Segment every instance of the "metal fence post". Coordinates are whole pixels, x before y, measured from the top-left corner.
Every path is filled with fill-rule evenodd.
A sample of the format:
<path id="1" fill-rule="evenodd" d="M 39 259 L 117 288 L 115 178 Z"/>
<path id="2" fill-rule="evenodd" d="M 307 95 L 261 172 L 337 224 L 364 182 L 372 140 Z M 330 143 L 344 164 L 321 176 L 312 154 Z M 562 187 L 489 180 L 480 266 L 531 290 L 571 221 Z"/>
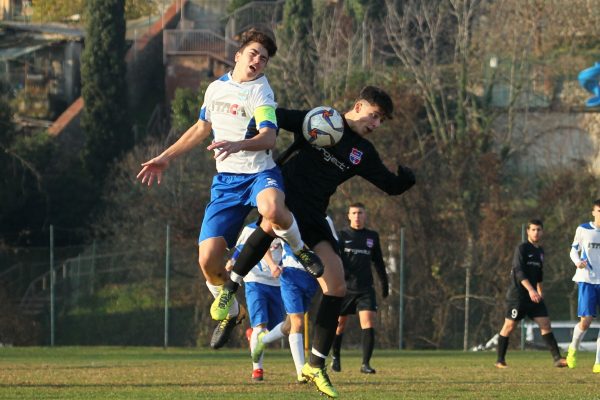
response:
<path id="1" fill-rule="evenodd" d="M 96 240 L 94 240 L 92 244 L 92 255 L 90 271 L 90 295 L 94 295 L 95 279 L 95 272 L 96 244 Z"/>
<path id="2" fill-rule="evenodd" d="M 525 349 L 525 319 L 521 319 L 521 341 L 520 345 L 522 351 Z M 525 224 L 521 224 L 521 243 L 525 242 L 526 238 L 525 229 L 526 231 Z"/>
<path id="3" fill-rule="evenodd" d="M 165 269 L 165 298 L 164 321 L 164 348 L 166 349 L 168 346 L 168 333 L 169 299 L 169 286 L 170 252 L 170 226 L 171 225 L 167 224 L 166 229 L 166 246 Z"/>
<path id="4" fill-rule="evenodd" d="M 50 244 L 49 242 L 50 250 L 50 345 L 54 347 L 55 339 L 55 305 L 54 286 L 55 282 L 54 269 L 54 232 L 53 225 L 50 225 Z"/>
<path id="5" fill-rule="evenodd" d="M 404 236 L 404 227 L 402 227 L 400 231 L 400 257 L 399 278 L 400 282 L 399 293 L 399 350 L 402 350 L 403 346 L 403 332 L 404 310 Z"/>

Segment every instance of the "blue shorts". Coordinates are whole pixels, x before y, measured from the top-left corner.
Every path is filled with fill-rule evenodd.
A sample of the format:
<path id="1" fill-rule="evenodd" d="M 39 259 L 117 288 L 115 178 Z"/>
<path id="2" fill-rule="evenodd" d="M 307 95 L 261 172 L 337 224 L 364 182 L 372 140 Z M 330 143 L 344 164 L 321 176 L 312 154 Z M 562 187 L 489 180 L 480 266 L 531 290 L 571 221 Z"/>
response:
<path id="1" fill-rule="evenodd" d="M 252 209 L 256 207 L 256 197 L 263 190 L 269 188 L 275 188 L 283 191 L 283 179 L 279 167 L 253 174 L 220 173 L 214 176 L 211 188 L 211 199 L 206 207 L 201 227 L 198 243 L 210 238 L 223 237 L 226 241 L 229 248 L 233 247 L 246 217 Z"/>
<path id="2" fill-rule="evenodd" d="M 591 316 L 596 317 L 596 309 L 599 304 L 600 306 L 600 284 L 592 284 L 584 282 L 578 282 L 578 317 Z"/>
<path id="3" fill-rule="evenodd" d="M 288 314 L 292 314 L 305 313 L 310 307 L 311 301 L 319 285 L 316 279 L 309 275 L 306 271 L 295 268 L 289 267 L 283 269 L 280 277 L 281 291 L 281 295 L 285 309 Z"/>
<path id="4" fill-rule="evenodd" d="M 265 324 L 270 331 L 273 328 L 278 324 L 283 321 L 285 317 L 285 313 L 281 296 L 281 292 L 279 287 L 255 282 L 244 282 L 245 288 L 246 301 L 250 318 L 251 327 L 255 327 L 261 324 Z"/>

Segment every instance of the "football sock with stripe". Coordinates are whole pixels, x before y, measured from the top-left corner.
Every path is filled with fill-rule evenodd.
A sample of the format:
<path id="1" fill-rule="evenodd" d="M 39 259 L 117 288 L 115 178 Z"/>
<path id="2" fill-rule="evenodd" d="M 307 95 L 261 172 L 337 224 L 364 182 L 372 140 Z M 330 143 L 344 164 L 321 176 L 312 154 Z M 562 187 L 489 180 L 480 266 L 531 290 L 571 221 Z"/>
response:
<path id="1" fill-rule="evenodd" d="M 340 313 L 343 297 L 332 296 L 328 295 L 323 295 L 319 305 L 314 325 L 313 344 L 309 362 L 312 367 L 324 368 L 325 364 L 325 360 L 331 348 L 337 327 L 339 314 Z"/>

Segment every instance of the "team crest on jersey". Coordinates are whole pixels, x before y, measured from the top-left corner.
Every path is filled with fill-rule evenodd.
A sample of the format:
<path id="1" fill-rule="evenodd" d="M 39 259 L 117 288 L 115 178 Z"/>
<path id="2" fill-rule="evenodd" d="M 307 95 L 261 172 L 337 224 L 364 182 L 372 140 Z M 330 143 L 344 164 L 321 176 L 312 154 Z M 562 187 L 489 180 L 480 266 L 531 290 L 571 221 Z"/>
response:
<path id="1" fill-rule="evenodd" d="M 368 248 L 372 248 L 374 243 L 373 239 L 369 238 L 366 239 L 366 244 Z"/>
<path id="2" fill-rule="evenodd" d="M 352 163 L 352 164 L 357 165 L 360 163 L 362 158 L 363 152 L 359 150 L 356 148 L 352 148 L 349 158 Z"/>

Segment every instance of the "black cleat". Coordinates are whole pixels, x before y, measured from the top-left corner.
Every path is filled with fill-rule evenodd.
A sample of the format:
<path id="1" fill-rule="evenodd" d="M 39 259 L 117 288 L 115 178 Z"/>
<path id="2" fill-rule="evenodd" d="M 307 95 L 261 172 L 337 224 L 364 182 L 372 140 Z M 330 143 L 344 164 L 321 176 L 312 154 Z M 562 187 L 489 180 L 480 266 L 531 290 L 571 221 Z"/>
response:
<path id="1" fill-rule="evenodd" d="M 322 276 L 324 272 L 324 267 L 320 259 L 313 251 L 309 249 L 306 246 L 294 254 L 298 260 L 309 274 L 316 278 L 318 278 Z"/>
<path id="2" fill-rule="evenodd" d="M 331 370 L 337 372 L 341 372 L 341 362 L 340 358 L 332 357 Z"/>
<path id="3" fill-rule="evenodd" d="M 377 371 L 369 366 L 371 365 L 366 364 L 362 364 L 360 371 L 361 373 L 370 374 L 375 374 L 376 372 Z"/>
<path id="4" fill-rule="evenodd" d="M 210 343 L 210 347 L 214 349 L 218 349 L 222 347 L 226 344 L 230 337 L 232 332 L 236 325 L 241 324 L 247 314 L 244 308 L 240 304 L 240 311 L 238 315 L 234 317 L 229 316 L 223 320 L 218 323 L 213 332 L 212 337 Z"/>

